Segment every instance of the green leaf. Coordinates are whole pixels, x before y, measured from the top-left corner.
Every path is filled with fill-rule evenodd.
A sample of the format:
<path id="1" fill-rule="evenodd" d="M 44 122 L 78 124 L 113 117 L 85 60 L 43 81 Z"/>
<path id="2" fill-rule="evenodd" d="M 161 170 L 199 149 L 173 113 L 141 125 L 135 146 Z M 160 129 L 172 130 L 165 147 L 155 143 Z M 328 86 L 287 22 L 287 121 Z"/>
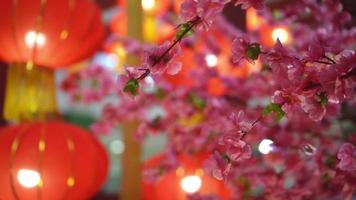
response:
<path id="1" fill-rule="evenodd" d="M 267 64 L 263 64 L 261 72 L 262 71 L 272 71 L 271 67 Z"/>
<path id="2" fill-rule="evenodd" d="M 323 174 L 321 177 L 322 186 L 325 188 L 327 188 L 331 180 L 331 177 L 327 174 Z"/>
<path id="3" fill-rule="evenodd" d="M 166 95 L 166 93 L 162 88 L 158 88 L 155 94 L 156 98 L 160 100 L 164 99 Z"/>
<path id="4" fill-rule="evenodd" d="M 332 156 L 328 155 L 325 160 L 324 163 L 326 166 L 332 169 L 334 166 L 336 162 L 335 158 Z"/>
<path id="5" fill-rule="evenodd" d="M 253 43 L 251 44 L 247 47 L 246 52 L 245 51 L 247 57 L 250 59 L 254 60 L 258 59 L 259 55 L 261 51 L 260 46 L 258 43 Z"/>
<path id="6" fill-rule="evenodd" d="M 130 79 L 126 84 L 124 88 L 124 91 L 129 93 L 134 96 L 136 96 L 138 94 L 138 90 L 140 86 L 139 82 L 135 79 Z"/>
<path id="7" fill-rule="evenodd" d="M 282 19 L 282 15 L 280 11 L 278 10 L 273 10 L 272 13 L 272 15 L 275 20 L 279 20 Z"/>
<path id="8" fill-rule="evenodd" d="M 190 94 L 189 97 L 188 97 L 191 104 L 198 109 L 203 109 L 206 105 L 206 103 L 204 99 L 194 94 Z"/>
<path id="9" fill-rule="evenodd" d="M 231 161 L 230 157 L 226 154 L 223 154 L 221 155 L 223 160 L 227 161 L 229 164 Z"/>
<path id="10" fill-rule="evenodd" d="M 325 107 L 328 103 L 328 98 L 325 92 L 323 92 L 317 96 L 320 98 L 320 102 L 321 106 Z"/>
<path id="11" fill-rule="evenodd" d="M 185 23 L 181 25 L 180 28 L 176 34 L 176 39 L 179 40 L 185 37 L 187 37 L 193 34 L 194 34 L 194 30 L 189 23 Z"/>
<path id="12" fill-rule="evenodd" d="M 262 114 L 263 118 L 264 117 L 272 113 L 276 114 L 275 115 L 276 122 L 277 121 L 279 121 L 284 117 L 285 113 L 282 109 L 280 105 L 275 103 L 272 103 L 268 105 L 263 109 Z"/>

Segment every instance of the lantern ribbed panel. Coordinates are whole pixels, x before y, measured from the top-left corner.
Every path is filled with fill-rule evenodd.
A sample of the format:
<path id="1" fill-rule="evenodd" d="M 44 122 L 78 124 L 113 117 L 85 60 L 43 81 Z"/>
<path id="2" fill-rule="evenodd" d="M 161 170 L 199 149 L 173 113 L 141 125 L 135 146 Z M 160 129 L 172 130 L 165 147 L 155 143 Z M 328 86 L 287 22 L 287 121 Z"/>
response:
<path id="1" fill-rule="evenodd" d="M 104 29 L 101 20 L 100 10 L 89 0 L 0 0 L 0 48 L 3 49 L 0 53 L 0 58 L 6 62 L 11 63 L 21 63 L 32 62 L 36 65 L 54 68 L 62 67 L 77 62 L 90 56 L 100 47 L 104 34 Z M 43 46 L 39 45 L 30 46 L 26 38 L 31 40 L 31 31 L 38 34 L 36 38 L 31 41 L 41 39 L 39 34 L 43 34 L 45 41 Z"/>
<path id="2" fill-rule="evenodd" d="M 108 159 L 105 151 L 92 135 L 91 135 L 84 130 L 75 126 L 61 122 L 34 122 L 11 126 L 0 129 L 0 199 L 9 200 L 16 199 L 15 195 L 22 200 L 50 199 L 51 200 L 63 199 L 84 200 L 89 198 L 99 190 L 107 175 Z M 20 169 L 28 169 L 37 171 L 41 175 L 42 181 L 42 186 L 38 186 L 30 189 L 23 187 L 18 181 L 17 174 Z"/>

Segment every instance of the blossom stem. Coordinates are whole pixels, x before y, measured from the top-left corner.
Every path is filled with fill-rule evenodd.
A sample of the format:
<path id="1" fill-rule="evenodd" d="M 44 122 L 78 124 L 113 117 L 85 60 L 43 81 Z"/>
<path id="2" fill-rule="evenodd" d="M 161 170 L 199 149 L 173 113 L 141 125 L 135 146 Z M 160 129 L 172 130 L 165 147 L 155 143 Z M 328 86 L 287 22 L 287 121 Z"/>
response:
<path id="1" fill-rule="evenodd" d="M 324 64 L 331 65 L 332 64 L 336 64 L 334 63 L 328 62 L 316 60 L 316 61 L 313 62 Z"/>
<path id="2" fill-rule="evenodd" d="M 261 115 L 252 123 L 252 127 L 253 127 L 259 122 L 263 119 L 263 116 Z"/>
<path id="3" fill-rule="evenodd" d="M 329 57 L 325 55 L 323 57 L 330 61 L 332 64 L 336 64 L 336 62 L 332 59 Z"/>
<path id="4" fill-rule="evenodd" d="M 189 27 L 184 30 L 184 32 L 177 37 L 171 45 L 161 54 L 157 60 L 155 60 L 155 61 L 151 67 L 153 67 L 157 64 L 168 54 L 170 50 L 178 44 L 193 28 L 201 22 L 201 20 L 199 17 L 195 17 L 194 19 L 188 22 L 189 23 Z M 148 69 L 147 68 L 144 74 L 143 74 L 135 80 L 139 81 L 143 79 L 149 75 L 151 71 Z"/>
<path id="5" fill-rule="evenodd" d="M 251 125 L 251 129 L 258 123 L 263 119 L 263 115 L 260 115 Z M 242 139 L 246 136 L 248 132 L 244 132 L 241 137 L 240 139 Z"/>
<path id="6" fill-rule="evenodd" d="M 150 70 L 149 69 L 145 69 L 145 73 L 144 73 L 139 77 L 135 80 L 139 81 L 143 79 L 149 75 L 150 74 Z"/>

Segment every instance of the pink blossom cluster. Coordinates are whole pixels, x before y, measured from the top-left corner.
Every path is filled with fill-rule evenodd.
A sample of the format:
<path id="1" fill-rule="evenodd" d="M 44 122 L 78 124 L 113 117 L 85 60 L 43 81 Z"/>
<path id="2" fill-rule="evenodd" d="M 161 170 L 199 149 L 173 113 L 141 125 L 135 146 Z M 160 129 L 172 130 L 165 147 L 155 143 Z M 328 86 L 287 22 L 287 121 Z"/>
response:
<path id="1" fill-rule="evenodd" d="M 93 103 L 98 102 L 107 96 L 116 92 L 117 88 L 115 83 L 115 79 L 112 72 L 99 65 L 91 65 L 86 67 L 82 70 L 70 74 L 65 78 L 61 84 L 61 89 L 69 95 L 70 99 L 74 102 Z"/>
<path id="2" fill-rule="evenodd" d="M 132 120 L 140 122 L 134 136 L 142 142 L 148 134 L 166 134 L 168 139 L 166 153 L 169 159 L 161 163 L 160 167 L 143 172 L 148 180 L 153 181 L 166 172 L 178 168 L 179 162 L 174 158 L 180 155 L 193 155 L 203 152 L 210 152 L 211 156 L 204 165 L 205 171 L 217 179 L 225 182 L 231 190 L 231 199 L 352 199 L 356 182 L 355 165 L 355 93 L 356 79 L 355 30 L 344 28 L 349 20 L 349 14 L 343 10 L 340 2 L 335 0 L 313 1 L 309 0 L 293 1 L 277 7 L 273 3 L 262 6 L 262 1 L 255 0 L 233 1 L 244 8 L 252 6 L 263 9 L 260 14 L 267 20 L 270 26 L 278 24 L 290 24 L 292 43 L 283 45 L 278 39 L 272 48 L 262 42 L 260 35 L 264 32 L 255 31 L 244 33 L 229 24 L 220 13 L 229 1 L 205 0 L 187 0 L 183 2 L 181 14 L 187 23 L 180 26 L 176 39 L 148 50 L 143 55 L 143 63 L 139 68 L 127 67 L 126 76 L 120 76 L 119 85 L 136 94 L 134 89 L 139 88 L 139 94 L 133 98 L 119 92 L 120 100 L 116 105 L 107 105 L 103 111 L 101 120 L 92 126 L 94 131 L 101 133 L 107 133 L 119 124 Z M 218 60 L 215 67 L 210 67 L 206 57 L 213 54 Z M 194 193 L 189 199 L 215 199 L 215 196 L 203 196 Z M 190 83 L 171 82 L 171 78 L 183 76 Z M 195 36 L 183 40 L 192 29 L 196 30 L 202 27 L 207 30 L 190 33 Z M 148 90 L 147 78 L 152 78 L 155 86 L 153 90 Z M 218 96 L 210 91 L 211 87 L 224 89 Z M 261 150 L 262 140 L 272 141 L 266 149 Z M 184 60 L 184 52 L 192 52 L 192 59 Z M 219 87 L 215 84 L 209 84 L 212 79 L 220 81 Z M 252 64 L 246 73 L 246 64 Z"/>

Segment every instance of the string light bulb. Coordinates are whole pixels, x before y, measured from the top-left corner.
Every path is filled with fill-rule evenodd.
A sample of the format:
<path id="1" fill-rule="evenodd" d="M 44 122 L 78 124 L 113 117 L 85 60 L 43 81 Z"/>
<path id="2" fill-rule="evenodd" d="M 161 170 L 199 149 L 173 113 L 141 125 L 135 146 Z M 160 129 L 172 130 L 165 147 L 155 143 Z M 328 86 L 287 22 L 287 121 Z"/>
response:
<path id="1" fill-rule="evenodd" d="M 289 36 L 289 35 L 288 31 L 284 28 L 275 28 L 272 32 L 272 37 L 274 41 L 277 41 L 278 38 L 279 40 L 282 44 L 286 44 L 288 42 Z"/>
<path id="2" fill-rule="evenodd" d="M 30 48 L 39 47 L 39 48 L 44 46 L 46 42 L 46 37 L 43 33 L 39 32 L 37 32 L 32 30 L 28 32 L 27 32 L 25 36 L 25 42 L 26 46 Z"/>
<path id="3" fill-rule="evenodd" d="M 208 66 L 208 67 L 213 68 L 211 67 L 216 67 L 216 66 L 218 63 L 218 59 L 216 55 L 212 54 L 209 54 L 205 56 L 205 60 Z"/>
<path id="4" fill-rule="evenodd" d="M 39 185 L 41 181 L 41 179 L 40 175 L 37 171 L 28 169 L 20 169 L 17 174 L 17 179 L 18 181 L 23 187 L 28 188 L 33 188 Z"/>
<path id="5" fill-rule="evenodd" d="M 187 176 L 183 178 L 182 179 L 180 183 L 181 187 L 183 190 L 185 192 L 189 194 L 195 193 L 199 191 L 201 189 L 202 185 L 202 180 L 199 176 L 193 175 L 191 176 Z"/>
<path id="6" fill-rule="evenodd" d="M 148 11 L 153 10 L 156 4 L 156 1 L 154 0 L 142 0 L 142 8 L 146 11 Z"/>
<path id="7" fill-rule="evenodd" d="M 271 140 L 267 139 L 263 139 L 260 143 L 258 147 L 258 150 L 263 154 L 269 154 L 272 150 L 273 152 L 273 143 L 275 143 Z"/>

